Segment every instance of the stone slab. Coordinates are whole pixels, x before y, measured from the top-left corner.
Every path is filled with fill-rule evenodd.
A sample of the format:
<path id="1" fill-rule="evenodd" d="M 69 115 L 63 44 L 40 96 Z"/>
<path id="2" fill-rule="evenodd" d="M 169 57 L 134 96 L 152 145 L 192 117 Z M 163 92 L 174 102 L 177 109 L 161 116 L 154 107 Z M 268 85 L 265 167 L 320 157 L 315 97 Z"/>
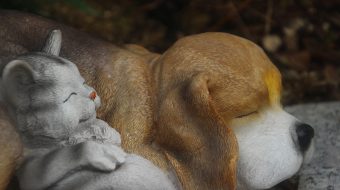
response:
<path id="1" fill-rule="evenodd" d="M 331 102 L 327 103 L 319 103 L 299 105 L 288 107 L 285 109 L 299 119 L 313 126 L 315 130 L 315 139 L 314 143 L 315 148 L 314 155 L 311 161 L 303 166 L 300 171 L 299 176 L 300 176 L 298 188 L 300 190 L 340 190 L 340 102 Z"/>

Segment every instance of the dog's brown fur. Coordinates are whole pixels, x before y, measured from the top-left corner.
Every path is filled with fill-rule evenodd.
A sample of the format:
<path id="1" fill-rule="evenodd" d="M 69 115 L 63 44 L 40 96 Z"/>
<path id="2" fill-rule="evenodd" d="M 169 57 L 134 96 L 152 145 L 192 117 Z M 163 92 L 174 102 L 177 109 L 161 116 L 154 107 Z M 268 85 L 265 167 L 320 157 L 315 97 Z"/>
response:
<path id="1" fill-rule="evenodd" d="M 238 150 L 236 138 L 229 125 L 231 120 L 256 108 L 265 106 L 270 104 L 271 94 L 279 94 L 269 92 L 265 77 L 269 72 L 275 86 L 280 86 L 280 77 L 279 73 L 259 47 L 249 41 L 232 35 L 220 33 L 207 33 L 186 37 L 178 41 L 162 55 L 152 53 L 139 46 L 133 45 L 128 45 L 124 47 L 116 47 L 109 43 L 94 38 L 75 30 L 43 18 L 17 12 L 4 11 L 0 13 L 0 55 L 3 66 L 12 56 L 29 51 L 39 50 L 50 29 L 61 28 L 63 35 L 62 56 L 76 63 L 81 73 L 90 85 L 97 90 L 102 99 L 102 106 L 99 112 L 99 117 L 105 120 L 121 133 L 123 146 L 127 151 L 139 154 L 147 158 L 166 171 L 174 171 L 184 189 L 236 189 L 236 168 L 238 156 Z M 11 172 L 5 169 L 10 163 L 3 162 L 0 169 L 0 184 L 6 182 Z M 7 156 L 18 150 L 16 146 L 11 149 L 5 149 Z M 0 143 L 1 151 L 6 144 Z M 10 139 L 12 135 L 8 136 L 4 140 Z"/>
<path id="2" fill-rule="evenodd" d="M 10 180 L 11 175 L 14 171 L 16 166 L 16 161 L 18 161 L 21 155 L 21 149 L 22 149 L 19 138 L 18 134 L 15 131 L 15 129 L 11 122 L 7 113 L 3 106 L 0 106 L 0 152 L 1 150 L 0 157 L 0 189 L 5 189 L 8 184 Z"/>

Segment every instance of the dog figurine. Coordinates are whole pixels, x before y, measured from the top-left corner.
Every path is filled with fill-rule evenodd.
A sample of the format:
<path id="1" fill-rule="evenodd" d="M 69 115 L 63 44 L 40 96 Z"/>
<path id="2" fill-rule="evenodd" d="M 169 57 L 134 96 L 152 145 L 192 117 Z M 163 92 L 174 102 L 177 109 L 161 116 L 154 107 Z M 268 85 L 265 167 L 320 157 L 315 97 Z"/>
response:
<path id="1" fill-rule="evenodd" d="M 312 127 L 299 121 L 284 111 L 280 105 L 281 79 L 280 73 L 265 54 L 262 49 L 250 41 L 233 35 L 222 33 L 206 33 L 185 37 L 179 40 L 162 54 L 152 53 L 137 45 L 129 45 L 118 47 L 47 19 L 29 14 L 3 10 L 0 14 L 0 44 L 0 60 L 4 63 L 13 56 L 38 49 L 42 45 L 39 40 L 48 34 L 52 29 L 60 28 L 64 35 L 64 42 L 60 55 L 75 63 L 87 82 L 101 94 L 102 106 L 98 111 L 98 116 L 121 133 L 122 146 L 126 151 L 141 155 L 151 161 L 177 180 L 180 187 L 187 190 L 196 189 L 261 189 L 268 188 L 290 177 L 296 173 L 305 159 L 310 157 L 314 132 Z M 10 174 L 2 172 L 5 177 Z"/>
<path id="2" fill-rule="evenodd" d="M 71 62 L 58 56 L 60 51 L 61 43 L 61 32 L 55 29 L 49 36 L 42 52 L 31 52 L 20 56 L 8 63 L 3 69 L 1 81 L 1 87 L 2 97 L 14 121 L 24 146 L 24 159 L 17 172 L 21 189 L 26 190 L 60 189 L 64 190 L 69 189 L 116 189 L 129 190 L 134 189 L 157 190 L 161 189 L 168 190 L 175 189 L 170 181 L 162 172 L 150 162 L 137 155 L 127 154 L 119 147 L 121 142 L 120 135 L 105 122 L 96 118 L 96 109 L 100 104 L 100 100 L 94 89 L 85 84 L 85 80 L 81 76 L 76 66 Z"/>

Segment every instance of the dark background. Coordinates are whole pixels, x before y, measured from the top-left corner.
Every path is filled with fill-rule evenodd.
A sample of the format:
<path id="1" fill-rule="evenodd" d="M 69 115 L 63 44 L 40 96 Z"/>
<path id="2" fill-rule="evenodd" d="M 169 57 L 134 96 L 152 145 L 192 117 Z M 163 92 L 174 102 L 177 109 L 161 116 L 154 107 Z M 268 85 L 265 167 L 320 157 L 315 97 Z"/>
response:
<path id="1" fill-rule="evenodd" d="M 129 43 L 139 44 L 153 51 L 161 53 L 182 36 L 209 31 L 221 31 L 236 34 L 251 40 L 261 45 L 279 68 L 283 76 L 283 83 L 284 87 L 283 100 L 284 105 L 309 102 L 340 100 L 340 22 L 340 0 L 233 0 L 137 0 L 117 0 L 113 1 L 97 0 L 0 0 L 0 8 L 22 10 L 38 14 L 75 27 L 110 41 L 116 44 Z"/>

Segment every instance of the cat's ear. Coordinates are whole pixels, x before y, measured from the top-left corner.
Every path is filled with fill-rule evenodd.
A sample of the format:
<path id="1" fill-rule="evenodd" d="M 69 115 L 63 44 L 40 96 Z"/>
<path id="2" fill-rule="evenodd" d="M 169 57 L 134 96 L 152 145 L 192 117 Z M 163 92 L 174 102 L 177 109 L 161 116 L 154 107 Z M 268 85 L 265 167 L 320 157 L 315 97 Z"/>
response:
<path id="1" fill-rule="evenodd" d="M 12 104 L 16 106 L 24 107 L 29 104 L 30 98 L 29 91 L 34 84 L 36 83 L 37 79 L 37 75 L 31 66 L 26 62 L 22 60 L 15 60 L 8 63 L 4 68 L 2 73 L 1 88 L 1 99 L 6 102 Z"/>
<path id="2" fill-rule="evenodd" d="M 51 55 L 59 56 L 60 50 L 61 49 L 62 35 L 60 30 L 52 30 L 49 34 L 44 46 L 42 50 L 42 52 L 44 52 L 48 54 L 53 54 Z"/>
<path id="3" fill-rule="evenodd" d="M 26 62 L 22 60 L 14 60 L 10 62 L 4 67 L 2 74 L 2 81 L 3 85 L 7 87 L 24 88 L 34 83 L 35 83 L 36 79 L 37 78 L 35 73 L 31 66 Z"/>

